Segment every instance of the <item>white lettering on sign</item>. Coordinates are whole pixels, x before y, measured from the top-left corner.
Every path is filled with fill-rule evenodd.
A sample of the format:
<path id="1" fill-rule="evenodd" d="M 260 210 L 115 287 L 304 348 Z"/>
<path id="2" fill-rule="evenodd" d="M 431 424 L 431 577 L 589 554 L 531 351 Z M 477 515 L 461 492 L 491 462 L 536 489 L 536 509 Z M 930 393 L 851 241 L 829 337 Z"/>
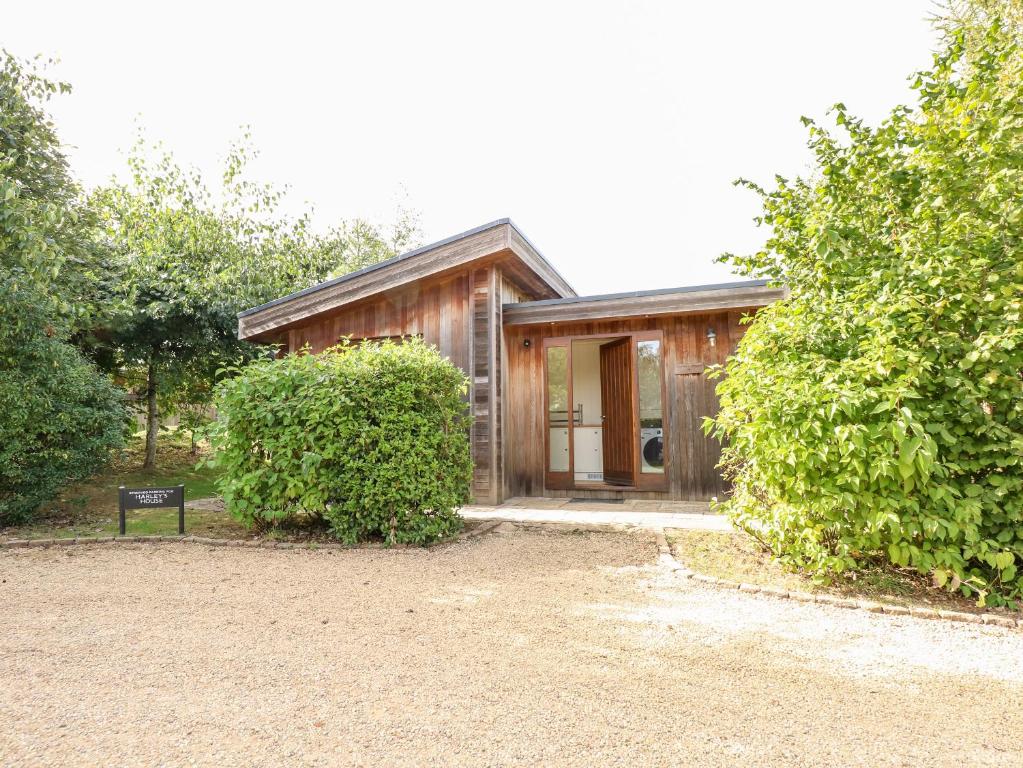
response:
<path id="1" fill-rule="evenodd" d="M 143 504 L 150 504 L 154 505 L 164 503 L 175 493 L 171 490 L 155 490 L 153 491 L 148 490 L 144 491 L 129 491 L 129 494 L 135 502 Z"/>
<path id="2" fill-rule="evenodd" d="M 135 508 L 169 506 L 176 506 L 183 503 L 183 487 L 171 487 L 169 488 L 155 488 L 123 489 L 123 505 L 127 508 Z"/>

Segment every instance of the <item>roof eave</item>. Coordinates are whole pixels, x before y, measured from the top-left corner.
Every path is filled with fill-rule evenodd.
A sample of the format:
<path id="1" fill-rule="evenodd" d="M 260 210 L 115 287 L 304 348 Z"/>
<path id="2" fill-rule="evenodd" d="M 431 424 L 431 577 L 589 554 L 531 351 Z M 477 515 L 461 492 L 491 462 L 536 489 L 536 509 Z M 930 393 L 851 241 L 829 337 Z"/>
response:
<path id="1" fill-rule="evenodd" d="M 504 325 L 521 325 L 674 314 L 690 314 L 704 312 L 759 308 L 787 296 L 787 287 L 773 285 L 765 281 L 746 281 L 726 284 L 566 298 L 504 305 L 502 313 Z"/>
<path id="2" fill-rule="evenodd" d="M 504 218 L 480 226 L 348 274 L 324 282 L 239 313 L 238 339 L 258 341 L 269 338 L 286 327 L 319 314 L 331 311 L 382 292 L 506 250 L 510 251 L 530 269 L 555 296 L 575 297 L 574 289 L 530 242 L 510 219 Z M 428 263 L 415 257 L 427 258 L 432 252 L 437 257 Z"/>

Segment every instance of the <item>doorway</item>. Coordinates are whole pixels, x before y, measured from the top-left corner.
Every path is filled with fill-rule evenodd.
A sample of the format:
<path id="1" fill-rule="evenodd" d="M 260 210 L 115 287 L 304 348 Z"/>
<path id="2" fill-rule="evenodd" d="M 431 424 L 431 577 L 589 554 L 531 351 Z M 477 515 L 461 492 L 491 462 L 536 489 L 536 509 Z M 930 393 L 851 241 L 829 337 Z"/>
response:
<path id="1" fill-rule="evenodd" d="M 549 338 L 544 341 L 546 484 L 549 489 L 609 489 L 666 490 L 666 454 L 662 336 L 658 330 L 638 333 Z"/>

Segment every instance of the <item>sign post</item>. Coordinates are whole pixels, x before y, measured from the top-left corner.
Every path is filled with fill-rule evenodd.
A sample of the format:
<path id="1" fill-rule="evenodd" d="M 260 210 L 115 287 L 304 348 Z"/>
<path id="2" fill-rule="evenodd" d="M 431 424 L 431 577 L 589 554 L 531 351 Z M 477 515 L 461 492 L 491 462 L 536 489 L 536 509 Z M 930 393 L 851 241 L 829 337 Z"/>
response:
<path id="1" fill-rule="evenodd" d="M 157 487 L 130 489 L 123 486 L 119 486 L 119 535 L 124 537 L 126 530 L 126 510 L 145 508 L 178 507 L 178 533 L 183 535 L 185 531 L 184 522 L 184 490 L 185 486 L 182 484 L 174 487 Z"/>

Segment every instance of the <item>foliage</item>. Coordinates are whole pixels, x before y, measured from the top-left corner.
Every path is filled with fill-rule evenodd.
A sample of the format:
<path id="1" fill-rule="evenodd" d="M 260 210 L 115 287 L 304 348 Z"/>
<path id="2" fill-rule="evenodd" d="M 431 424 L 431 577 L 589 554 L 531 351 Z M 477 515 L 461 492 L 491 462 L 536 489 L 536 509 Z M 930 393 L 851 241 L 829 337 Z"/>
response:
<path id="1" fill-rule="evenodd" d="M 118 529 L 118 487 L 122 485 L 129 487 L 185 485 L 186 502 L 215 495 L 216 472 L 206 466 L 196 467 L 196 458 L 191 449 L 192 438 L 185 429 L 168 429 L 162 446 L 157 468 L 150 470 L 140 469 L 145 443 L 136 435 L 130 437 L 123 450 L 116 452 L 109 464 L 96 474 L 66 487 L 52 501 L 42 504 L 28 524 L 3 530 L 11 538 L 70 538 L 82 536 L 115 535 Z M 220 510 L 189 507 L 186 511 L 186 531 L 196 535 L 231 536 L 244 535 L 246 529 Z M 155 508 L 129 511 L 127 522 L 128 533 L 140 535 L 177 533 L 177 508 Z M 199 450 L 205 454 L 205 445 L 200 443 Z"/>
<path id="2" fill-rule="evenodd" d="M 29 322 L 6 295 L 7 290 L 46 309 L 51 334 L 66 335 L 90 324 L 96 305 L 94 297 L 107 277 L 107 265 L 84 235 L 91 214 L 81 201 L 79 188 L 70 175 L 57 133 L 43 106 L 53 95 L 69 93 L 70 85 L 49 80 L 39 71 L 39 61 L 23 62 L 0 49 L 0 282 L 0 326 L 8 333 L 21 333 Z"/>
<path id="3" fill-rule="evenodd" d="M 1023 593 L 1023 279 L 1023 70 L 1018 31 L 996 21 L 980 32 L 951 24 L 931 70 L 916 75 L 917 106 L 896 108 L 878 128 L 869 128 L 837 104 L 836 119 L 847 135 L 839 138 L 805 118 L 820 174 L 809 179 L 783 180 L 771 192 L 750 184 L 764 199 L 763 223 L 773 230 L 763 251 L 746 257 L 724 256 L 746 274 L 769 277 L 790 286 L 791 297 L 763 310 L 749 329 L 717 389 L 723 406 L 711 428 L 727 445 L 722 462 L 735 487 L 726 509 L 740 526 L 762 539 L 784 562 L 823 574 L 855 568 L 878 556 L 932 575 L 935 582 L 991 602 L 1018 601 Z"/>
<path id="4" fill-rule="evenodd" d="M 324 519 L 337 537 L 349 543 L 379 537 L 390 543 L 425 544 L 456 532 L 462 523 L 453 509 L 468 500 L 471 469 L 465 400 L 467 381 L 459 369 L 417 338 L 399 344 L 388 342 L 351 346 L 346 343 L 318 355 L 292 354 L 278 360 L 254 362 L 220 384 L 216 405 L 220 417 L 210 433 L 216 463 L 224 472 L 220 485 L 228 510 L 240 519 L 263 527 L 305 516 Z"/>
<path id="5" fill-rule="evenodd" d="M 214 209 L 200 176 L 183 171 L 166 153 L 154 164 L 147 163 L 141 142 L 129 158 L 132 184 L 113 184 L 95 191 L 91 201 L 100 218 L 95 238 L 116 263 L 119 279 L 109 298 L 114 310 L 97 346 L 105 348 L 96 358 L 105 360 L 141 397 L 147 411 L 147 468 L 155 465 L 158 401 L 167 413 L 174 410 L 194 392 L 211 389 L 208 380 L 221 362 L 249 351 L 235 337 L 235 313 L 241 308 L 230 292 L 225 292 L 219 280 L 226 267 L 241 258 L 238 228 L 244 220 Z"/>
<path id="6" fill-rule="evenodd" d="M 116 389 L 66 339 L 91 318 L 89 297 L 104 278 L 103 265 L 89 245 L 84 227 L 89 213 L 80 203 L 78 188 L 70 177 L 59 140 L 42 104 L 52 95 L 68 91 L 66 84 L 50 82 L 34 66 L 0 52 L 0 521 L 25 520 L 39 503 L 51 497 L 65 483 L 81 477 L 102 465 L 123 439 L 126 412 Z"/>
<path id="7" fill-rule="evenodd" d="M 50 498 L 65 484 L 88 476 L 106 463 L 112 451 L 122 445 L 126 434 L 127 422 L 122 393 L 72 346 L 61 340 L 30 328 L 16 335 L 5 333 L 3 342 L 17 345 L 13 360 L 0 367 L 0 523 L 26 521 L 38 505 Z M 44 324 L 46 320 L 41 308 L 20 304 L 26 323 Z"/>
<path id="8" fill-rule="evenodd" d="M 418 233 L 415 217 L 405 213 L 390 238 L 379 228 L 357 219 L 319 236 L 310 230 L 310 214 L 292 218 L 281 211 L 285 192 L 249 179 L 245 171 L 255 155 L 245 141 L 230 147 L 219 188 L 212 192 L 199 172 L 182 169 L 168 152 L 155 151 L 140 139 L 130 156 L 131 183 L 113 183 L 94 192 L 91 203 L 98 213 L 97 241 L 116 265 L 120 280 L 108 298 L 115 310 L 92 350 L 95 357 L 119 373 L 136 392 L 147 413 L 146 467 L 154 465 L 159 416 L 180 413 L 196 426 L 207 409 L 217 372 L 228 360 L 258 356 L 262 350 L 236 338 L 238 311 L 393 255 L 392 247 L 406 243 Z"/>

